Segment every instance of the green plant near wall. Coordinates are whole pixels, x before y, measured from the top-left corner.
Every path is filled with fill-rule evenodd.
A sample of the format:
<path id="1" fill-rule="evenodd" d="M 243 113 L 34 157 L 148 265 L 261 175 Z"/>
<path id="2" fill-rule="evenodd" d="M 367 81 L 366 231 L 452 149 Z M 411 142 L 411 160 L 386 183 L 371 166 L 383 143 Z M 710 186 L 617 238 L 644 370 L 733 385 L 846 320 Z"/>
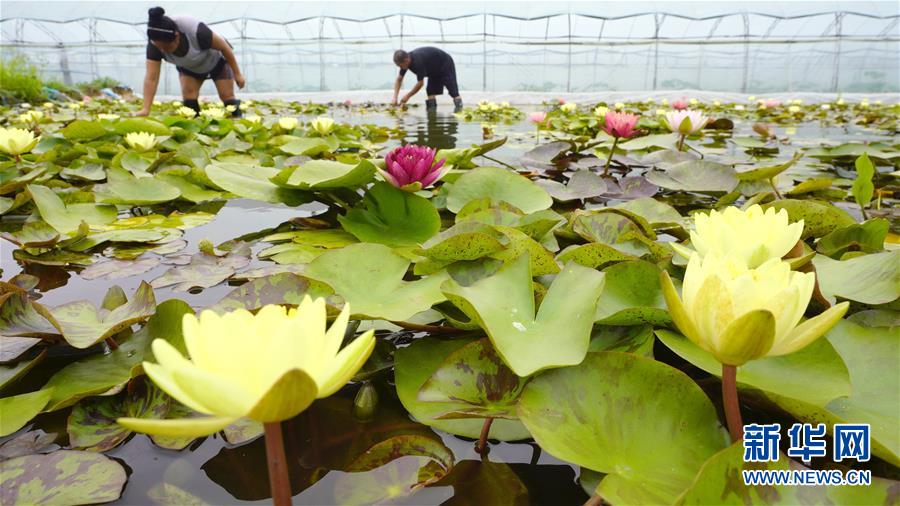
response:
<path id="1" fill-rule="evenodd" d="M 38 68 L 21 55 L 17 55 L 12 57 L 0 59 L 0 99 L 3 103 L 18 102 L 39 102 L 45 100 L 46 96 L 43 90 L 43 83 L 40 77 Z"/>

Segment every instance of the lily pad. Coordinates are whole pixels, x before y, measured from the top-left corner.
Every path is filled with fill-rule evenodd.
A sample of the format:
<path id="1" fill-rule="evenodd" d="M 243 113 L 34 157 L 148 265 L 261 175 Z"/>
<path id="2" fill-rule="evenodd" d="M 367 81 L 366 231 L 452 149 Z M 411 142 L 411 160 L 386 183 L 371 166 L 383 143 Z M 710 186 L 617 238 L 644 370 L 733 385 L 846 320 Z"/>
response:
<path id="1" fill-rule="evenodd" d="M 574 245 L 567 248 L 561 252 L 557 257 L 557 261 L 564 264 L 569 262 L 573 262 L 586 267 L 597 269 L 604 267 L 612 263 L 637 259 L 637 257 L 622 252 L 608 245 L 601 243 L 591 243 L 583 245 Z"/>
<path id="2" fill-rule="evenodd" d="M 145 132 L 160 136 L 167 136 L 172 134 L 171 129 L 164 124 L 151 118 L 138 117 L 132 118 L 123 118 L 116 121 L 113 128 L 115 132 L 123 135 L 134 132 Z"/>
<path id="3" fill-rule="evenodd" d="M 541 447 L 558 458 L 606 474 L 596 491 L 606 501 L 613 504 L 657 504 L 668 503 L 689 487 L 703 464 L 718 451 L 726 447 L 728 439 L 720 424 L 714 407 L 704 392 L 684 373 L 654 360 L 619 352 L 591 353 L 577 366 L 548 371 L 535 378 L 526 386 L 519 403 L 519 415 Z"/>
<path id="4" fill-rule="evenodd" d="M 879 218 L 867 221 L 863 223 L 837 229 L 820 239 L 816 244 L 816 250 L 820 253 L 833 258 L 849 250 L 871 253 L 882 251 L 890 226 L 888 220 Z"/>
<path id="5" fill-rule="evenodd" d="M 60 131 L 67 140 L 84 141 L 90 141 L 106 135 L 108 132 L 102 123 L 97 121 L 79 120 L 75 120 Z"/>
<path id="6" fill-rule="evenodd" d="M 235 289 L 208 309 L 221 313 L 241 309 L 254 311 L 268 304 L 278 304 L 299 305 L 305 296 L 315 298 L 328 298 L 333 297 L 334 292 L 327 284 L 293 273 L 286 272 L 257 278 Z"/>
<path id="7" fill-rule="evenodd" d="M 0 468 L 0 480 L 4 485 L 0 490 L 0 501 L 4 504 L 96 504 L 110 502 L 119 498 L 127 477 L 125 470 L 118 462 L 101 454 L 90 452 L 61 450 L 51 453 L 17 457 L 3 462 Z"/>
<path id="8" fill-rule="evenodd" d="M 324 253 L 311 262 L 305 271 L 306 276 L 326 283 L 345 299 L 354 315 L 375 319 L 383 319 L 391 321 L 403 321 L 445 299 L 440 290 L 441 283 L 448 278 L 446 274 L 432 276 L 415 281 L 403 281 L 411 262 L 389 248 L 380 244 L 360 243 Z"/>
<path id="9" fill-rule="evenodd" d="M 291 167 L 283 170 L 271 180 L 277 185 L 289 188 L 295 188 L 303 190 L 324 190 L 342 188 L 355 188 L 363 186 L 373 180 L 376 169 L 371 161 L 364 159 L 355 164 L 344 163 L 328 160 L 310 160 L 296 167 Z"/>
<path id="10" fill-rule="evenodd" d="M 357 237 L 360 241 L 397 246 L 421 244 L 429 239 L 440 230 L 440 217 L 437 210 L 429 200 L 414 194 L 398 189 L 387 183 L 377 181 L 366 193 L 360 205 L 347 212 L 346 216 L 337 217 L 344 229 Z"/>
<path id="11" fill-rule="evenodd" d="M 81 277 L 88 280 L 98 279 L 102 278 L 108 280 L 120 279 L 145 273 L 158 266 L 160 262 L 158 258 L 152 257 L 134 260 L 119 260 L 113 259 L 93 264 L 80 272 Z"/>
<path id="12" fill-rule="evenodd" d="M 577 364 L 583 359 L 588 348 L 595 307 L 604 285 L 604 275 L 594 270 L 575 264 L 568 264 L 554 280 L 536 312 L 529 255 L 525 254 L 492 275 L 469 286 L 462 286 L 451 279 L 441 287 L 447 297 L 485 330 L 505 363 L 517 374 L 524 377 L 544 369 Z"/>
<path id="13" fill-rule="evenodd" d="M 0 437 L 6 436 L 17 431 L 30 421 L 35 416 L 42 411 L 47 404 L 52 394 L 52 389 L 45 389 L 0 399 L 0 411 L 3 415 L 0 419 Z"/>
<path id="14" fill-rule="evenodd" d="M 119 347 L 107 354 L 93 355 L 70 364 L 56 372 L 44 386 L 44 390 L 53 387 L 53 394 L 46 410 L 53 411 L 72 405 L 82 398 L 95 395 L 112 395 L 118 392 L 128 380 L 141 373 L 140 364 L 146 357 L 149 361 L 151 341 L 156 338 L 165 339 L 184 352 L 184 348 L 181 328 L 183 314 L 194 312 L 186 303 L 177 299 L 172 299 L 159 304 L 155 313 L 142 328 L 126 340 L 119 343 Z"/>
<path id="15" fill-rule="evenodd" d="M 636 325 L 641 324 L 666 325 L 671 322 L 659 283 L 659 268 L 652 263 L 641 260 L 634 260 L 617 263 L 604 269 L 606 282 L 603 295 L 597 304 L 595 318 L 597 323 L 605 325 Z"/>
<path id="16" fill-rule="evenodd" d="M 573 173 L 568 182 L 564 184 L 550 179 L 541 179 L 537 181 L 537 184 L 542 187 L 555 199 L 563 202 L 591 198 L 599 196 L 607 192 L 608 188 L 603 178 L 592 172 L 587 170 L 580 170 Z"/>
<path id="17" fill-rule="evenodd" d="M 515 206 L 527 214 L 550 208 L 552 204 L 552 198 L 545 190 L 528 179 L 509 170 L 493 167 L 479 167 L 463 174 L 450 186 L 447 196 L 447 208 L 454 213 L 458 212 L 469 202 L 476 199 L 485 198 L 507 202 Z"/>
<path id="18" fill-rule="evenodd" d="M 418 392 L 423 385 L 437 370 L 448 356 L 473 340 L 466 339 L 443 340 L 429 337 L 414 340 L 409 346 L 395 350 L 395 382 L 398 396 L 404 407 L 415 419 L 424 424 L 449 433 L 471 438 L 478 438 L 483 426 L 483 420 L 475 419 L 440 419 L 436 417 L 450 409 L 439 403 L 418 401 Z M 528 430 L 517 420 L 497 419 L 492 423 L 489 434 L 490 438 L 506 441 L 526 439 L 530 437 Z"/>
<path id="19" fill-rule="evenodd" d="M 78 348 L 87 348 L 137 323 L 145 320 L 154 314 L 156 306 L 155 298 L 151 286 L 143 281 L 127 304 L 122 305 L 111 311 L 96 307 L 88 301 L 77 301 L 58 306 L 50 311 L 60 326 L 64 339 L 72 346 Z"/>
<path id="20" fill-rule="evenodd" d="M 170 201 L 178 198 L 182 194 L 178 188 L 154 177 L 147 177 L 137 178 L 125 170 L 112 167 L 107 170 L 107 185 L 94 185 L 94 193 L 99 202 L 113 204 L 142 205 L 156 204 Z"/>
<path id="21" fill-rule="evenodd" d="M 169 397 L 154 385 L 148 381 L 145 388 L 115 396 L 103 396 L 84 399 L 74 406 L 67 420 L 67 429 L 70 447 L 80 449 L 88 449 L 98 452 L 105 452 L 119 445 L 133 432 L 115 422 L 118 417 L 161 418 L 166 414 L 169 408 Z"/>
<path id="22" fill-rule="evenodd" d="M 13 292 L 0 299 L 0 336 L 34 336 L 57 335 L 61 333 L 60 327 L 49 310 L 39 303 L 30 300 L 25 292 Z"/>
<path id="23" fill-rule="evenodd" d="M 803 240 L 810 237 L 822 237 L 837 229 L 856 224 L 855 220 L 845 211 L 833 205 L 825 203 L 809 200 L 782 199 L 763 205 L 763 209 L 773 208 L 777 211 L 785 209 L 788 213 L 790 223 L 804 220 Z"/>
<path id="24" fill-rule="evenodd" d="M 473 418 L 494 418 L 517 419 L 516 404 L 518 397 L 525 385 L 525 381 L 510 370 L 496 353 L 488 339 L 481 339 L 467 344 L 449 355 L 430 378 L 420 388 L 417 398 L 422 402 L 441 403 L 447 411 L 434 417 L 440 419 Z"/>
<path id="25" fill-rule="evenodd" d="M 705 192 L 730 192 L 738 185 L 738 179 L 734 169 L 730 166 L 710 161 L 698 160 L 677 163 L 666 167 L 664 171 L 656 170 L 651 171 L 646 174 L 647 180 L 657 186 L 671 190 Z"/>
<path id="26" fill-rule="evenodd" d="M 191 257 L 190 264 L 182 266 L 175 266 L 150 282 L 152 287 L 157 288 L 172 286 L 174 291 L 188 291 L 195 288 L 207 288 L 217 285 L 235 274 L 235 271 L 248 265 L 250 260 L 247 256 L 230 253 L 222 257 L 198 253 Z"/>
<path id="27" fill-rule="evenodd" d="M 811 260 L 815 267 L 818 283 L 823 295 L 833 304 L 837 297 L 867 304 L 881 304 L 891 302 L 900 297 L 900 251 L 885 252 L 864 255 L 840 261 L 821 255 L 817 255 Z"/>
<path id="28" fill-rule="evenodd" d="M 290 206 L 295 206 L 309 202 L 313 199 L 310 194 L 301 190 L 282 188 L 269 181 L 280 172 L 275 168 L 231 162 L 215 162 L 205 167 L 205 174 L 219 187 L 238 196 L 273 203 L 283 203 Z"/>
<path id="29" fill-rule="evenodd" d="M 116 207 L 109 205 L 83 204 L 73 204 L 67 205 L 48 187 L 37 185 L 28 185 L 27 189 L 37 207 L 42 219 L 48 223 L 61 234 L 70 234 L 78 230 L 82 222 L 92 225 L 100 225 L 109 223 L 115 220 L 117 215 Z"/>

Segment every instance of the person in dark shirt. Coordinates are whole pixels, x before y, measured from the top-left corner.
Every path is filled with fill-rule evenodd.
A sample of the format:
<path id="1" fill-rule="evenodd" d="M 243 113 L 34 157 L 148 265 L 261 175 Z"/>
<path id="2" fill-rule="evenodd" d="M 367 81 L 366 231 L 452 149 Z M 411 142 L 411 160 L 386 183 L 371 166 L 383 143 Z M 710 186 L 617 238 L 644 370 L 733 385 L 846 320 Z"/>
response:
<path id="1" fill-rule="evenodd" d="M 190 16 L 166 16 L 163 7 L 154 7 L 149 10 L 147 33 L 149 40 L 146 50 L 146 71 L 143 88 L 143 108 L 136 114 L 143 117 L 149 114 L 157 91 L 162 59 L 175 64 L 179 75 L 184 105 L 199 113 L 199 92 L 204 80 L 208 78 L 213 79 L 220 98 L 226 107 L 233 106 L 232 116 L 240 117 L 240 101 L 235 98 L 234 84 L 243 89 L 245 81 L 230 45 L 225 39 L 215 33 L 205 24 Z"/>
<path id="2" fill-rule="evenodd" d="M 417 76 L 417 82 L 413 87 L 398 103 L 404 104 L 422 88 L 424 79 L 428 78 L 426 89 L 427 98 L 425 107 L 430 110 L 437 109 L 436 96 L 442 94 L 444 87 L 453 99 L 456 113 L 462 110 L 462 100 L 459 93 L 454 62 L 449 54 L 435 47 L 421 47 L 408 52 L 401 50 L 394 51 L 393 62 L 401 69 L 395 83 L 392 105 L 397 105 L 399 94 L 405 74 L 410 70 Z"/>

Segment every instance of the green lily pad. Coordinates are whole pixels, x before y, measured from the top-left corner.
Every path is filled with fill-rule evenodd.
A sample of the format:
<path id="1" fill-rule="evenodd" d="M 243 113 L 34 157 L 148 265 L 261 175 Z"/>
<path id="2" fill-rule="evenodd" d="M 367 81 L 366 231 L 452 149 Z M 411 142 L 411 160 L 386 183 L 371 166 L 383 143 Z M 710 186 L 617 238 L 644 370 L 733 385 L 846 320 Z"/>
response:
<path id="1" fill-rule="evenodd" d="M 41 339 L 29 337 L 17 337 L 0 335 L 0 359 L 0 363 L 7 363 L 15 360 L 37 344 L 41 342 Z"/>
<path id="2" fill-rule="evenodd" d="M 217 186 L 238 196 L 273 203 L 283 203 L 290 206 L 295 206 L 312 201 L 312 196 L 307 192 L 295 189 L 281 188 L 269 180 L 278 174 L 278 169 L 241 163 L 229 162 L 215 162 L 205 167 L 205 174 Z"/>
<path id="3" fill-rule="evenodd" d="M 890 224 L 887 220 L 880 218 L 865 221 L 861 224 L 856 224 L 837 229 L 820 239 L 816 244 L 816 251 L 833 258 L 849 250 L 871 253 L 882 251 L 884 247 L 884 243 L 888 233 Z"/>
<path id="4" fill-rule="evenodd" d="M 161 174 L 157 173 L 156 177 L 158 180 L 178 189 L 180 192 L 180 198 L 195 203 L 200 203 L 223 198 L 223 193 L 218 191 L 209 189 L 194 182 L 185 176 L 174 174 L 165 173 Z"/>
<path id="5" fill-rule="evenodd" d="M 107 185 L 94 185 L 94 193 L 99 202 L 113 204 L 144 205 L 167 202 L 178 198 L 182 194 L 178 188 L 154 177 L 145 177 L 137 178 L 125 170 L 112 167 L 107 170 Z"/>
<path id="6" fill-rule="evenodd" d="M 742 181 L 748 181 L 767 180 L 773 178 L 791 167 L 802 157 L 803 153 L 800 150 L 793 155 L 792 159 L 778 165 L 762 167 L 757 167 L 750 170 L 742 171 L 737 173 L 738 179 Z"/>
<path id="7" fill-rule="evenodd" d="M 0 299 L 0 336 L 34 336 L 57 335 L 61 333 L 60 326 L 49 310 L 39 303 L 30 300 L 25 292 L 14 292 Z"/>
<path id="8" fill-rule="evenodd" d="M 264 434 L 264 425 L 260 422 L 247 418 L 242 418 L 234 423 L 223 429 L 223 434 L 228 443 L 235 445 L 246 443 Z"/>
<path id="9" fill-rule="evenodd" d="M 45 388 L 40 390 L 32 392 L 4 398 L 0 399 L 0 411 L 3 415 L 0 419 L 0 437 L 6 436 L 17 431 L 30 421 L 35 416 L 42 411 L 49 401 L 53 390 Z"/>
<path id="10" fill-rule="evenodd" d="M 670 205 L 650 197 L 641 197 L 613 206 L 616 208 L 623 209 L 641 217 L 649 223 L 655 228 L 669 228 L 673 226 L 681 226 L 685 219 L 679 214 L 677 210 Z"/>
<path id="11" fill-rule="evenodd" d="M 481 339 L 467 344 L 450 354 L 419 390 L 417 399 L 422 402 L 441 403 L 447 411 L 434 417 L 440 419 L 479 418 L 494 418 L 517 419 L 515 404 L 526 382 L 508 368 L 494 350 L 488 339 Z"/>
<path id="12" fill-rule="evenodd" d="M 172 130 L 164 124 L 151 118 L 138 117 L 132 118 L 123 118 L 118 120 L 114 123 L 113 130 L 123 136 L 129 133 L 138 132 L 145 132 L 160 136 L 167 136 L 172 134 Z"/>
<path id="13" fill-rule="evenodd" d="M 377 181 L 366 193 L 360 205 L 352 209 L 338 219 L 344 229 L 357 237 L 360 241 L 384 244 L 391 246 L 413 245 L 425 242 L 440 230 L 440 217 L 437 210 L 429 200 L 414 194 L 398 189 L 387 183 Z"/>
<path id="14" fill-rule="evenodd" d="M 44 386 L 45 389 L 53 388 L 53 393 L 46 410 L 53 411 L 72 405 L 82 398 L 95 395 L 112 395 L 120 390 L 129 379 L 141 373 L 140 364 L 145 358 L 150 359 L 150 344 L 155 337 L 167 340 L 177 348 L 184 352 L 183 339 L 181 329 L 183 314 L 194 312 L 184 301 L 172 299 L 159 304 L 155 313 L 142 328 L 126 340 L 119 343 L 119 348 L 107 354 L 93 355 L 68 365 L 56 372 Z"/>
<path id="15" fill-rule="evenodd" d="M 836 504 L 891 504 L 898 482 L 874 477 L 871 484 L 867 486 L 805 486 L 765 485 L 749 486 L 744 484 L 741 474 L 743 470 L 805 470 L 806 468 L 780 453 L 777 461 L 760 463 L 744 462 L 743 457 L 744 451 L 743 444 L 738 442 L 714 455 L 703 465 L 693 483 L 678 499 L 674 504 L 681 505 L 694 504 L 698 505 L 709 504 L 742 506 L 750 504 L 759 505 Z"/>
<path id="16" fill-rule="evenodd" d="M 638 137 L 619 144 L 617 147 L 628 151 L 635 151 L 644 150 L 652 147 L 656 147 L 671 150 L 676 148 L 679 135 L 672 133 L 667 134 L 654 134 Z"/>
<path id="17" fill-rule="evenodd" d="M 106 135 L 108 132 L 104 125 L 97 121 L 79 120 L 75 120 L 60 131 L 67 140 L 84 141 L 90 141 Z"/>
<path id="18" fill-rule="evenodd" d="M 331 143 L 330 138 L 316 137 L 297 137 L 289 136 L 290 140 L 278 147 L 280 150 L 291 155 L 307 155 L 311 156 L 322 153 L 336 150 L 338 146 Z"/>
<path id="19" fill-rule="evenodd" d="M 83 349 L 94 345 L 137 323 L 145 320 L 154 314 L 156 306 L 155 298 L 151 286 L 145 282 L 141 282 L 139 287 L 127 304 L 122 305 L 111 311 L 96 307 L 88 301 L 78 301 L 65 304 L 53 308 L 51 312 L 60 327 L 64 339 L 74 347 Z"/>
<path id="20" fill-rule="evenodd" d="M 640 260 L 618 262 L 604 269 L 606 282 L 603 294 L 597 304 L 595 318 L 597 323 L 605 325 L 636 325 L 641 324 L 666 325 L 671 322 L 659 283 L 660 270 L 652 263 Z"/>
<path id="21" fill-rule="evenodd" d="M 738 185 L 738 177 L 731 166 L 709 161 L 697 160 L 677 163 L 666 167 L 664 171 L 654 170 L 647 173 L 646 177 L 649 182 L 657 186 L 671 190 L 684 191 L 711 192 L 730 192 Z"/>
<path id="22" fill-rule="evenodd" d="M 292 273 L 286 272 L 257 278 L 235 289 L 208 309 L 221 313 L 241 309 L 254 311 L 268 304 L 280 304 L 299 305 L 306 296 L 314 298 L 333 298 L 334 291 L 325 283 Z M 331 301 L 331 305 L 335 305 L 335 301 Z"/>
<path id="23" fill-rule="evenodd" d="M 472 169 L 475 165 L 472 158 L 483 155 L 505 144 L 508 138 L 504 137 L 499 139 L 467 148 L 439 149 L 435 155 L 435 162 L 444 159 L 446 167 L 452 167 L 455 169 Z"/>
<path id="24" fill-rule="evenodd" d="M 4 485 L 0 491 L 0 501 L 4 504 L 95 504 L 111 502 L 119 498 L 127 477 L 125 469 L 116 461 L 101 454 L 90 452 L 62 450 L 47 454 L 40 454 L 18 457 L 5 461 L 0 468 L 0 480 Z"/>
<path id="25" fill-rule="evenodd" d="M 540 179 L 536 183 L 543 188 L 555 199 L 562 202 L 592 198 L 603 194 L 607 192 L 607 186 L 603 179 L 598 175 L 588 170 L 580 170 L 573 173 L 568 182 L 564 184 L 550 179 Z"/>
<path id="26" fill-rule="evenodd" d="M 529 382 L 519 400 L 519 415 L 541 447 L 558 458 L 606 474 L 596 491 L 606 501 L 613 504 L 667 504 L 689 487 L 703 464 L 718 451 L 726 447 L 728 439 L 719 422 L 716 411 L 706 394 L 684 373 L 654 360 L 619 352 L 591 353 L 577 366 L 548 371 Z"/>
<path id="27" fill-rule="evenodd" d="M 595 242 L 583 245 L 575 245 L 568 247 L 557 255 L 557 261 L 564 264 L 569 262 L 573 262 L 583 266 L 595 269 L 601 268 L 613 263 L 637 259 L 637 257 L 622 252 L 609 245 Z"/>
<path id="28" fill-rule="evenodd" d="M 435 486 L 453 486 L 453 496 L 441 504 L 448 506 L 479 505 L 504 506 L 521 506 L 529 503 L 529 493 L 527 487 L 507 463 L 475 460 L 464 460 L 456 464 L 449 473 Z"/>
<path id="29" fill-rule="evenodd" d="M 504 249 L 504 236 L 492 227 L 473 221 L 464 221 L 453 226 L 430 239 L 422 245 L 423 249 L 421 255 L 434 260 L 448 262 L 476 260 Z"/>
<path id="30" fill-rule="evenodd" d="M 816 406 L 823 406 L 833 399 L 850 393 L 850 377 L 846 366 L 834 347 L 825 339 L 819 339 L 808 346 L 794 353 L 776 357 L 769 357 L 749 362 L 737 369 L 737 383 L 743 386 L 754 388 L 781 396 L 804 401 Z M 722 366 L 714 357 L 683 336 L 666 330 L 657 330 L 656 334 L 663 343 L 681 357 L 711 374 L 721 376 Z M 814 390 L 808 387 L 816 384 Z"/>
<path id="31" fill-rule="evenodd" d="M 84 399 L 75 405 L 66 421 L 70 447 L 80 449 L 88 449 L 98 452 L 105 452 L 119 445 L 133 432 L 115 422 L 118 417 L 163 418 L 169 408 L 169 397 L 149 381 L 145 383 L 146 390 L 140 389 L 115 396 L 103 396 Z"/>
<path id="32" fill-rule="evenodd" d="M 532 276 L 541 276 L 560 272 L 560 268 L 555 259 L 553 254 L 542 245 L 525 233 L 515 228 L 509 227 L 498 226 L 493 227 L 505 236 L 508 244 L 503 250 L 493 253 L 491 257 L 508 263 L 518 258 L 524 254 L 528 254 Z"/>
<path id="33" fill-rule="evenodd" d="M 485 198 L 507 202 L 520 209 L 527 214 L 550 208 L 553 202 L 551 196 L 542 188 L 526 178 L 509 170 L 493 167 L 479 167 L 463 174 L 450 186 L 447 196 L 447 208 L 454 213 L 458 212 L 469 202 L 476 199 Z"/>
<path id="34" fill-rule="evenodd" d="M 27 189 L 39 211 L 41 218 L 61 234 L 71 234 L 78 230 L 83 221 L 90 225 L 100 225 L 109 223 L 115 220 L 117 215 L 116 207 L 109 205 L 83 204 L 74 204 L 66 205 L 53 190 L 44 186 L 36 185 L 28 185 Z"/>
<path id="35" fill-rule="evenodd" d="M 529 255 L 525 254 L 501 269 L 494 275 L 463 287 L 451 279 L 441 287 L 446 296 L 486 331 L 497 351 L 507 365 L 517 374 L 524 377 L 547 368 L 579 364 L 587 351 L 596 303 L 604 286 L 604 275 L 594 270 L 575 264 L 568 264 L 554 280 L 536 312 Z"/>
<path id="36" fill-rule="evenodd" d="M 443 340 L 429 337 L 414 340 L 408 347 L 398 348 L 395 352 L 395 378 L 397 394 L 405 409 L 418 421 L 439 430 L 464 437 L 478 438 L 483 426 L 483 420 L 475 419 L 442 419 L 436 418 L 449 409 L 439 403 L 418 401 L 418 392 L 423 385 L 437 370 L 448 356 L 473 340 L 466 339 Z M 508 441 L 526 439 L 530 437 L 528 430 L 517 420 L 497 419 L 492 423 L 489 434 L 490 438 Z"/>
<path id="37" fill-rule="evenodd" d="M 159 265 L 160 259 L 153 257 L 134 260 L 119 260 L 113 259 L 93 264 L 80 272 L 80 276 L 84 279 L 92 280 L 102 278 L 108 280 L 120 279 L 145 273 Z"/>
<path id="38" fill-rule="evenodd" d="M 328 160 L 311 160 L 296 167 L 290 167 L 281 171 L 271 180 L 279 186 L 304 190 L 324 190 L 342 188 L 357 188 L 363 186 L 373 180 L 376 169 L 371 161 L 364 159 L 355 164 L 344 163 Z"/>
<path id="39" fill-rule="evenodd" d="M 359 243 L 337 250 L 327 251 L 311 262 L 305 271 L 306 276 L 321 281 L 334 288 L 335 292 L 346 300 L 353 314 L 373 319 L 383 319 L 391 321 L 403 321 L 445 299 L 440 290 L 441 283 L 448 278 L 446 274 L 432 276 L 415 281 L 403 281 L 411 262 L 386 246 L 369 243 Z"/>
<path id="40" fill-rule="evenodd" d="M 811 260 L 816 269 L 817 280 L 823 295 L 834 304 L 837 297 L 867 304 L 881 304 L 891 302 L 900 297 L 900 251 L 893 251 L 863 255 L 841 261 L 835 260 L 823 255 L 817 255 Z"/>
<path id="41" fill-rule="evenodd" d="M 619 351 L 653 358 L 653 347 L 655 339 L 652 325 L 635 325 L 633 326 L 595 326 L 591 338 L 589 352 L 610 351 Z"/>
<path id="42" fill-rule="evenodd" d="M 802 219 L 804 223 L 803 239 L 811 237 L 822 237 L 840 228 L 856 224 L 855 220 L 845 211 L 835 206 L 826 203 L 809 200 L 782 199 L 763 205 L 763 209 L 773 208 L 777 211 L 784 209 L 788 212 L 789 220 L 792 224 Z"/>

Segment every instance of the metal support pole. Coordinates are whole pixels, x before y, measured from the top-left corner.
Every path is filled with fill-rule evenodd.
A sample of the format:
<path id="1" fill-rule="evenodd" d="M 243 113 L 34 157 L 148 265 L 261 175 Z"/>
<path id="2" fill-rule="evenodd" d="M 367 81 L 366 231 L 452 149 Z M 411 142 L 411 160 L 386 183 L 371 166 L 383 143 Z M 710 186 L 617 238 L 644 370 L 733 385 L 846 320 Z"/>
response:
<path id="1" fill-rule="evenodd" d="M 572 28 L 571 13 L 567 14 L 568 43 L 567 66 L 567 76 L 566 91 L 571 93 L 571 83 L 572 61 L 572 48 L 573 44 L 572 35 Z"/>
<path id="2" fill-rule="evenodd" d="M 73 82 L 65 45 L 61 42 L 56 45 L 59 49 L 60 55 L 60 68 L 63 81 L 67 86 L 72 86 Z"/>
<path id="3" fill-rule="evenodd" d="M 324 36 L 324 26 L 325 20 L 324 16 L 319 18 L 319 33 L 318 37 L 319 55 L 320 86 L 319 91 L 325 91 L 326 87 L 326 82 L 324 66 L 324 46 L 323 42 Z"/>
<path id="4" fill-rule="evenodd" d="M 836 93 L 839 89 L 840 71 L 840 64 L 842 44 L 841 42 L 842 34 L 842 21 L 844 14 L 843 12 L 835 12 L 835 36 L 836 40 L 835 45 L 835 52 L 833 68 L 833 74 L 831 91 Z"/>
<path id="5" fill-rule="evenodd" d="M 750 60 L 749 56 L 750 48 L 749 42 L 750 32 L 749 16 L 745 13 L 742 15 L 744 26 L 744 45 L 743 72 L 742 85 L 741 89 L 742 93 L 746 93 L 748 89 L 749 70 Z"/>
<path id="6" fill-rule="evenodd" d="M 486 45 L 487 31 L 486 27 L 487 23 L 487 13 L 483 12 L 483 33 L 482 48 L 483 52 L 482 61 L 482 83 L 483 81 L 482 91 L 486 91 L 487 67 L 487 47 Z"/>
<path id="7" fill-rule="evenodd" d="M 659 36 L 661 24 L 663 20 L 660 14 L 656 13 L 654 16 L 654 22 L 655 26 L 654 31 L 654 52 L 653 61 L 654 59 L 653 74 L 652 89 L 657 91 L 658 83 L 659 51 Z"/>

